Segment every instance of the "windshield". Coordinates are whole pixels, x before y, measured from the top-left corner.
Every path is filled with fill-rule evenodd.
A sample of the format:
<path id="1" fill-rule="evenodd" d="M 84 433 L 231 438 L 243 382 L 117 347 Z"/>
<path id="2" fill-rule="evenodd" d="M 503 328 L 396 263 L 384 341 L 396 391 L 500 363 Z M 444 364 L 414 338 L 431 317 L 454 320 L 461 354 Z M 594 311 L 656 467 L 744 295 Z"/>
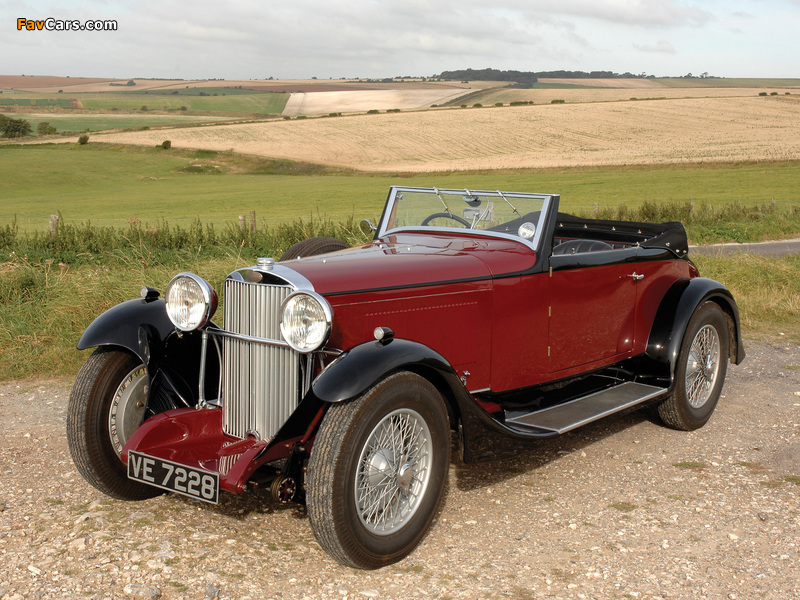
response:
<path id="1" fill-rule="evenodd" d="M 395 187 L 390 194 L 387 207 L 379 231 L 381 235 L 393 230 L 429 228 L 433 230 L 472 230 L 477 234 L 516 238 L 536 249 L 543 223 L 543 216 L 553 196 L 544 194 L 526 194 L 494 191 L 496 192 L 427 188 L 399 188 Z"/>

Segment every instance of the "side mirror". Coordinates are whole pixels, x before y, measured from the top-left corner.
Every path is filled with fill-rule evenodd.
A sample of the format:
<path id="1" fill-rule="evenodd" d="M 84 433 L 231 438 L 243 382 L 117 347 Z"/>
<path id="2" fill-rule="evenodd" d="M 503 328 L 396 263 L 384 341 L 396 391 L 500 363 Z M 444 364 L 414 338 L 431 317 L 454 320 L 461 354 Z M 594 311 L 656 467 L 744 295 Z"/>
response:
<path id="1" fill-rule="evenodd" d="M 359 224 L 359 228 L 363 234 L 371 237 L 377 230 L 377 227 L 372 224 L 370 220 L 366 219 L 362 219 Z"/>

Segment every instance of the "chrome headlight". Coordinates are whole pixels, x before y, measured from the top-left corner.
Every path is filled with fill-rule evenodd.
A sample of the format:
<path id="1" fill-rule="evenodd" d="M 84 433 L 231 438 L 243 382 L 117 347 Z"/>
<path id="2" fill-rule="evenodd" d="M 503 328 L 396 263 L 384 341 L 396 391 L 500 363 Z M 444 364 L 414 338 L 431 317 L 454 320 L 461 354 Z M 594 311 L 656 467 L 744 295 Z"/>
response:
<path id="1" fill-rule="evenodd" d="M 217 293 L 211 285 L 199 276 L 191 273 L 180 273 L 173 278 L 167 287 L 165 296 L 167 313 L 169 318 L 177 328 L 183 331 L 190 331 L 200 328 L 209 322 L 217 308 L 218 302 Z"/>
<path id="2" fill-rule="evenodd" d="M 327 340 L 331 330 L 332 318 L 332 310 L 328 302 L 321 296 L 314 292 L 299 291 L 292 294 L 284 301 L 282 308 L 282 316 L 280 328 L 283 337 L 290 346 L 295 350 L 302 353 L 310 353 L 320 348 Z"/>

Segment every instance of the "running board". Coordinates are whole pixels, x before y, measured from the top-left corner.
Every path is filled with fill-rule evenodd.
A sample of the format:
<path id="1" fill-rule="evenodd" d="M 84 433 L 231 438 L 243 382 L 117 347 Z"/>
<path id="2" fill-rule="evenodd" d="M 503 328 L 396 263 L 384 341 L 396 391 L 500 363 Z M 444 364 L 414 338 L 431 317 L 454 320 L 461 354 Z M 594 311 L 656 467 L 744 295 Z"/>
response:
<path id="1" fill-rule="evenodd" d="M 668 388 L 659 387 L 633 382 L 627 382 L 576 399 L 565 403 L 529 413 L 514 411 L 506 414 L 506 425 L 516 425 L 554 432 L 560 434 L 644 402 L 666 392 Z"/>

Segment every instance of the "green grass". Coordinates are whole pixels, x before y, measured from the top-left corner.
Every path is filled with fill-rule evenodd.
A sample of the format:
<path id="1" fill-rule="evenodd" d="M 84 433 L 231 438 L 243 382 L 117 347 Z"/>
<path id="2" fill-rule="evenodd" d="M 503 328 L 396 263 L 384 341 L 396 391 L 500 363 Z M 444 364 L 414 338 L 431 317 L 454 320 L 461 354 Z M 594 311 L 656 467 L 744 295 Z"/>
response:
<path id="1" fill-rule="evenodd" d="M 795 255 L 777 258 L 749 255 L 738 255 L 734 258 L 696 256 L 692 258 L 703 276 L 722 282 L 729 288 L 737 302 L 743 329 L 748 336 L 759 338 L 784 338 L 800 344 L 800 256 Z"/>
<path id="2" fill-rule="evenodd" d="M 91 139 L 88 145 L 0 146 L 0 164 L 15 177 L 0 178 L 0 225 L 16 219 L 20 230 L 46 229 L 51 214 L 61 213 L 67 221 L 91 221 L 98 224 L 123 226 L 132 218 L 148 221 L 165 219 L 178 224 L 189 224 L 198 217 L 205 223 L 223 224 L 255 209 L 258 217 L 274 224 L 313 214 L 339 218 L 350 216 L 374 218 L 380 214 L 390 184 L 561 193 L 561 209 L 575 212 L 592 211 L 595 203 L 600 207 L 637 207 L 645 203 L 719 205 L 737 202 L 746 205 L 769 203 L 774 197 L 779 208 L 798 201 L 800 162 L 646 167 L 619 167 L 422 174 L 412 175 L 351 173 L 307 165 L 295 170 L 290 162 L 240 158 L 225 153 L 168 151 L 101 145 Z M 778 235 L 790 235 L 795 224 L 788 223 L 790 231 L 761 230 L 752 223 L 736 234 L 740 242 Z M 702 239 L 714 240 L 723 237 L 714 222 L 702 232 Z M 215 176 L 220 171 L 236 175 Z"/>
<path id="3" fill-rule="evenodd" d="M 162 289 L 176 272 L 191 269 L 218 286 L 228 272 L 253 263 L 256 256 L 279 256 L 291 243 L 316 235 L 334 235 L 353 243 L 360 239 L 353 218 L 379 216 L 390 184 L 562 192 L 565 210 L 594 214 L 593 205 L 598 202 L 598 211 L 661 218 L 686 211 L 693 201 L 705 224 L 690 224 L 689 231 L 715 239 L 799 234 L 800 223 L 785 211 L 785 203 L 796 202 L 800 181 L 799 163 L 769 163 L 708 166 L 545 170 L 421 175 L 408 177 L 389 174 L 367 175 L 316 166 L 212 152 L 132 148 L 94 144 L 85 145 L 0 146 L 0 163 L 11 176 L 0 178 L 0 356 L 0 379 L 74 374 L 88 353 L 74 351 L 81 333 L 101 311 L 136 295 L 143 284 Z M 693 256 L 702 274 L 727 284 L 738 302 L 746 337 L 780 336 L 800 342 L 800 257 L 768 258 L 741 255 L 735 259 Z M 246 214 L 255 209 L 259 224 L 256 234 L 243 234 L 236 224 L 238 214 Z M 66 217 L 57 237 L 52 240 L 46 230 L 50 215 L 60 212 Z M 741 212 L 731 201 L 769 204 L 756 210 Z M 187 175 L 187 166 L 214 165 L 220 168 Z M 780 210 L 772 211 L 770 198 L 775 197 Z"/>
<path id="4" fill-rule="evenodd" d="M 180 110 L 183 105 L 190 111 L 217 113 L 276 115 L 282 113 L 290 95 L 286 93 L 262 92 L 250 90 L 226 90 L 222 88 L 191 88 L 182 90 L 144 91 L 114 91 L 95 93 L 72 93 L 68 91 L 61 94 L 25 93 L 14 93 L 10 98 L 16 101 L 29 99 L 35 101 L 46 99 L 58 100 L 71 99 L 79 100 L 86 110 L 105 110 L 138 111 L 145 105 L 149 111 L 172 110 Z M 189 94 L 199 94 L 200 90 L 209 95 L 202 96 Z M 172 94 L 172 91 L 178 91 L 178 94 Z"/>
<path id="5" fill-rule="evenodd" d="M 36 113 L 35 115 L 23 113 L 5 113 L 12 118 L 27 120 L 35 133 L 39 123 L 45 121 L 56 127 L 58 133 L 70 132 L 97 131 L 112 129 L 135 128 L 162 125 L 183 125 L 193 123 L 215 121 L 222 119 L 222 117 L 172 115 L 130 114 L 123 113 L 116 114 Z"/>

